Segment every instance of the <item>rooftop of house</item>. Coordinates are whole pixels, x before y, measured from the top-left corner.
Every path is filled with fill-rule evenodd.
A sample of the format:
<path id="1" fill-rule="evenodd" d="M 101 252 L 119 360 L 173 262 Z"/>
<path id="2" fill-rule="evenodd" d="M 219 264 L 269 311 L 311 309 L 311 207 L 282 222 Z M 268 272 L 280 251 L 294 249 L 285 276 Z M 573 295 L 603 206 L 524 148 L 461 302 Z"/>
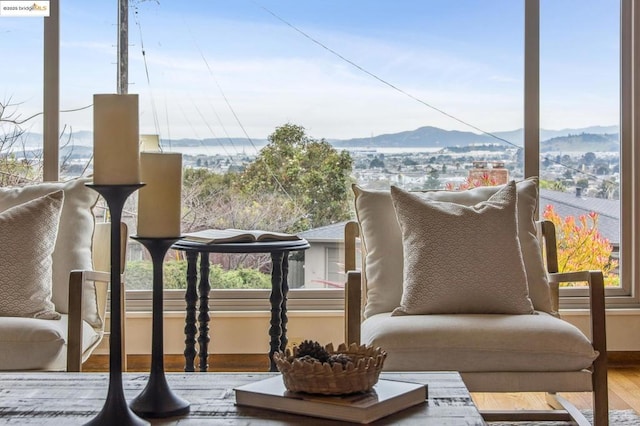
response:
<path id="1" fill-rule="evenodd" d="M 607 238 L 612 244 L 617 245 L 620 240 L 620 200 L 610 200 L 597 198 L 585 197 L 575 193 L 554 191 L 543 189 L 540 192 L 540 201 L 541 211 L 549 204 L 554 205 L 556 212 L 562 217 L 571 216 L 578 217 L 592 211 L 598 214 L 598 229 L 603 237 Z"/>
<path id="2" fill-rule="evenodd" d="M 333 243 L 342 241 L 344 238 L 344 227 L 346 223 L 345 221 L 312 229 L 299 233 L 298 235 L 310 242 L 329 242 Z"/>

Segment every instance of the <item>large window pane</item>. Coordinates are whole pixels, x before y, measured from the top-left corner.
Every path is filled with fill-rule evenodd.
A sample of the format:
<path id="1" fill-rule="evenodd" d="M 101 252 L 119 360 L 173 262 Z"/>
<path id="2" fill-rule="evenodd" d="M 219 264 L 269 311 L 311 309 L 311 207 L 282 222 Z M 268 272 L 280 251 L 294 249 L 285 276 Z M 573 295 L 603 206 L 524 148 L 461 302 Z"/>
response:
<path id="1" fill-rule="evenodd" d="M 541 2 L 540 37 L 540 66 L 541 128 L 540 141 L 541 213 L 556 223 L 559 242 L 560 270 L 604 269 L 606 273 L 606 286 L 617 287 L 621 284 L 618 274 L 620 238 L 620 183 L 621 179 L 620 158 L 620 4 L 609 0 L 569 1 L 558 2 L 549 0 Z"/>
<path id="2" fill-rule="evenodd" d="M 491 175 L 489 180 L 522 177 L 523 73 L 523 2 L 470 0 L 454 3 L 445 0 L 428 2 L 362 1 L 266 2 L 267 10 L 242 2 L 221 2 L 209 17 L 168 3 L 140 2 L 131 39 L 144 41 L 145 57 L 140 46 L 130 47 L 130 79 L 141 96 L 141 132 L 160 133 L 166 150 L 184 152 L 186 168 L 210 170 L 220 174 L 248 166 L 276 127 L 288 123 L 304 126 L 311 138 L 328 140 L 339 149 L 348 149 L 354 160 L 354 177 L 366 187 L 387 187 L 393 183 L 411 189 L 443 188 Z M 328 229 L 312 223 L 324 231 L 312 245 L 322 246 L 305 254 L 305 276 L 316 262 L 308 258 L 318 252 L 325 265 L 313 269 L 316 273 L 290 284 L 296 289 L 303 283 L 305 288 L 336 287 L 344 283 L 342 259 L 324 253 L 336 253 L 343 234 L 340 224 Z M 209 212 L 224 221 L 232 212 L 221 209 Z M 181 139 L 189 139 L 192 145 L 186 146 Z"/>
<path id="3" fill-rule="evenodd" d="M 42 139 L 41 134 L 42 130 L 43 48 L 43 29 L 42 18 L 24 17 L 5 17 L 0 18 L 0 52 L 3 64 L 0 68 L 0 136 L 0 185 L 12 185 L 26 182 L 42 180 Z"/>

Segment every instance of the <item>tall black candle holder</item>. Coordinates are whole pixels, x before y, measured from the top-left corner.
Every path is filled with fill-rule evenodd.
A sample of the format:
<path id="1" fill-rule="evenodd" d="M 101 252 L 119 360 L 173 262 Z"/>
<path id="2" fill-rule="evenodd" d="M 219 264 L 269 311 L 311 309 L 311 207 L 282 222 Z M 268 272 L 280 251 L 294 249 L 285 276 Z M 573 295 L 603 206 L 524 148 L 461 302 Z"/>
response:
<path id="1" fill-rule="evenodd" d="M 128 406 L 124 394 L 122 379 L 122 358 L 121 329 L 122 325 L 121 316 L 122 311 L 121 300 L 121 233 L 120 226 L 124 204 L 129 196 L 145 184 L 104 185 L 87 184 L 87 186 L 98 192 L 106 200 L 111 217 L 110 256 L 111 263 L 110 276 L 111 306 L 110 320 L 109 363 L 109 385 L 106 400 L 102 409 L 95 418 L 86 425 L 126 426 L 133 425 L 148 425 L 148 422 L 138 417 Z"/>
<path id="2" fill-rule="evenodd" d="M 147 384 L 143 391 L 131 402 L 130 407 L 138 415 L 149 418 L 160 418 L 184 415 L 190 411 L 190 403 L 175 395 L 169 387 L 165 377 L 164 369 L 163 328 L 163 261 L 167 251 L 179 238 L 152 238 L 135 236 L 131 237 L 144 245 L 151 255 L 153 264 L 152 317 L 152 354 L 150 376 Z"/>

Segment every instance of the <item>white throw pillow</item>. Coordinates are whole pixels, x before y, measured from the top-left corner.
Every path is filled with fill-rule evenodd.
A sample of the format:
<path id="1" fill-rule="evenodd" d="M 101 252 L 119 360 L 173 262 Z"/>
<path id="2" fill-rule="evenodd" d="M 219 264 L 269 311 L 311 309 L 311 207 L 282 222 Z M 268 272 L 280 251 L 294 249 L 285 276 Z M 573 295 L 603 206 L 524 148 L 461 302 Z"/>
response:
<path id="1" fill-rule="evenodd" d="M 391 195 L 403 238 L 404 264 L 403 292 L 400 306 L 393 311 L 393 315 L 450 314 L 533 314 L 533 306 L 529 297 L 525 270 L 519 243 L 516 213 L 516 188 L 513 180 L 485 201 L 472 206 L 440 201 L 424 200 L 418 196 L 395 187 L 391 187 Z"/>
<path id="2" fill-rule="evenodd" d="M 68 314 L 69 278 L 70 270 L 92 270 L 92 240 L 95 221 L 92 209 L 98 201 L 98 193 L 85 185 L 90 179 L 75 179 L 65 182 L 46 182 L 19 187 L 0 188 L 0 212 L 17 205 L 58 190 L 64 190 L 64 202 L 61 215 L 57 240 L 53 255 L 53 291 L 52 300 L 58 312 Z M 102 327 L 102 322 L 99 316 L 95 288 L 91 282 L 86 282 L 83 291 L 83 308 L 82 317 L 94 327 Z"/>
<path id="3" fill-rule="evenodd" d="M 361 239 L 365 255 L 363 272 L 367 282 L 366 303 L 364 309 L 364 318 L 380 313 L 390 312 L 399 305 L 402 293 L 403 260 L 402 235 L 396 218 L 389 190 L 368 190 L 353 184 L 355 199 L 355 210 L 361 230 Z M 549 286 L 535 226 L 537 203 L 537 178 L 530 178 L 516 182 L 519 237 L 526 271 L 530 297 L 536 310 L 553 313 Z M 437 191 L 415 192 L 420 198 L 452 202 L 467 205 L 473 205 L 486 200 L 503 186 L 476 188 L 464 191 Z"/>
<path id="4" fill-rule="evenodd" d="M 0 214 L 0 234 L 2 241 L 0 252 L 0 316 L 37 318 L 42 319 L 60 319 L 60 314 L 56 312 L 51 299 L 52 293 L 52 254 L 55 246 L 64 195 L 61 190 L 8 209 Z"/>

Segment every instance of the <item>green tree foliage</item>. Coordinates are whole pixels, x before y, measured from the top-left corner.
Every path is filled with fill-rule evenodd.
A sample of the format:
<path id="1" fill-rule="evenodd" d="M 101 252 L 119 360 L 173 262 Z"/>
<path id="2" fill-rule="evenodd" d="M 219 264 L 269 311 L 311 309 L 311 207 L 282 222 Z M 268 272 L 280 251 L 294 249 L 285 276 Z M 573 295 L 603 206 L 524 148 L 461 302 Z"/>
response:
<path id="1" fill-rule="evenodd" d="M 619 183 L 609 180 L 603 180 L 599 186 L 598 191 L 596 196 L 599 198 L 608 199 L 619 199 Z"/>
<path id="2" fill-rule="evenodd" d="M 428 174 L 427 178 L 423 185 L 423 190 L 429 190 L 440 189 L 441 185 L 439 178 L 440 174 L 438 170 L 434 168 L 429 171 Z"/>
<path id="3" fill-rule="evenodd" d="M 593 165 L 596 160 L 596 156 L 595 153 L 591 152 L 586 152 L 583 156 L 582 158 L 585 164 L 588 165 Z"/>
<path id="4" fill-rule="evenodd" d="M 185 232 L 208 228 L 266 229 L 276 231 L 290 231 L 299 220 L 305 217 L 305 213 L 302 209 L 292 205 L 287 197 L 280 193 L 268 192 L 251 192 L 243 190 L 240 183 L 241 175 L 233 172 L 221 174 L 205 169 L 194 169 L 188 168 L 184 170 L 183 185 L 183 222 L 182 226 Z"/>
<path id="5" fill-rule="evenodd" d="M 566 190 L 566 185 L 560 180 L 553 180 L 555 181 L 540 179 L 539 183 L 540 189 L 547 189 L 560 192 L 565 192 Z"/>
<path id="6" fill-rule="evenodd" d="M 576 186 L 583 189 L 587 189 L 589 187 L 589 183 L 588 179 L 584 178 L 585 179 L 578 179 L 576 183 Z"/>
<path id="7" fill-rule="evenodd" d="M 287 205 L 301 207 L 308 215 L 296 224 L 297 230 L 326 225 L 350 218 L 349 191 L 350 176 L 353 160 L 347 151 L 339 152 L 323 139 L 319 140 L 310 138 L 303 127 L 292 124 L 286 124 L 278 128 L 268 137 L 269 143 L 262 150 L 254 162 L 249 165 L 241 176 L 238 186 L 242 192 L 254 195 L 261 193 L 273 193 L 283 195 L 288 200 Z"/>
<path id="8" fill-rule="evenodd" d="M 376 156 L 371 162 L 370 161 L 369 168 L 373 169 L 374 168 L 379 168 L 381 169 L 385 167 L 384 159 L 380 157 Z"/>

